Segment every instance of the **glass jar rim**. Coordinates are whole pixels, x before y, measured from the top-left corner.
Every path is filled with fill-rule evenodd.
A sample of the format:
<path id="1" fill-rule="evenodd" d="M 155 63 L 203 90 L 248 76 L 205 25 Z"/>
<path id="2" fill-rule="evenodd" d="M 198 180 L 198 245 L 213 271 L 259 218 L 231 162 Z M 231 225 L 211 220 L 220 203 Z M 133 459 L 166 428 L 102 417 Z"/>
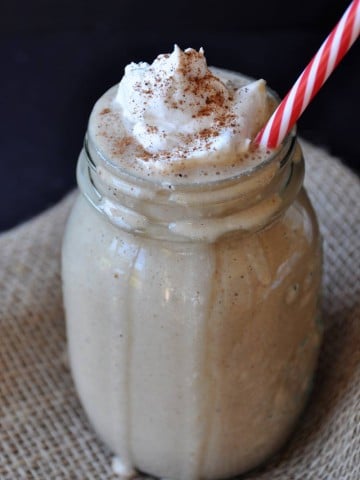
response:
<path id="1" fill-rule="evenodd" d="M 296 125 L 285 138 L 281 145 L 277 148 L 261 162 L 250 168 L 246 169 L 235 169 L 227 176 L 217 179 L 210 179 L 206 181 L 191 181 L 187 182 L 161 181 L 148 177 L 144 177 L 111 161 L 96 144 L 89 134 L 86 134 L 84 142 L 84 148 L 91 165 L 96 170 L 97 166 L 93 160 L 93 156 L 92 152 L 94 152 L 105 168 L 120 178 L 129 180 L 129 181 L 159 190 L 164 189 L 173 189 L 186 191 L 190 191 L 197 188 L 205 189 L 207 190 L 213 188 L 218 189 L 226 186 L 227 184 L 239 182 L 250 178 L 261 172 L 277 160 L 280 170 L 286 162 L 294 148 L 297 140 L 296 131 Z"/>

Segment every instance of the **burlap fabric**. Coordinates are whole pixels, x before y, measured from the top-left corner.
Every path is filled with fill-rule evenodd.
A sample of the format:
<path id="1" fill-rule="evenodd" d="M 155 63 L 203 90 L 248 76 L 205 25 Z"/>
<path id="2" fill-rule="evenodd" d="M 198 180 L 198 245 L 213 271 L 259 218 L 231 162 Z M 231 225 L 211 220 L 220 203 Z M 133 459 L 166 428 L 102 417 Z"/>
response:
<path id="1" fill-rule="evenodd" d="M 117 479 L 111 469 L 111 452 L 97 439 L 80 406 L 65 359 L 65 336 L 59 265 L 60 246 L 65 221 L 74 197 L 74 193 L 55 207 L 29 222 L 0 236 L 0 480 L 37 479 Z M 327 327 L 315 387 L 309 404 L 294 434 L 282 452 L 261 469 L 244 477 L 254 479 L 360 480 L 360 188 L 359 180 L 338 161 L 318 148 L 304 144 L 307 166 L 306 184 L 318 214 L 325 242 L 324 314 Z"/>

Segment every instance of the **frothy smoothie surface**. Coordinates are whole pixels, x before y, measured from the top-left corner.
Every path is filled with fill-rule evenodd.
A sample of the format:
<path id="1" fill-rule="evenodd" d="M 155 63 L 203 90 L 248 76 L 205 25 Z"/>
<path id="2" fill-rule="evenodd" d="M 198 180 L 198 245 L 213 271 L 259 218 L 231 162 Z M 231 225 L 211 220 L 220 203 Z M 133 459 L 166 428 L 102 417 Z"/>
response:
<path id="1" fill-rule="evenodd" d="M 125 67 L 125 73 L 119 84 L 108 91 L 97 102 L 90 117 L 89 132 L 100 151 L 114 164 L 140 177 L 149 178 L 162 182 L 185 183 L 189 180 L 199 182 L 222 178 L 251 169 L 269 156 L 270 152 L 252 148 L 251 141 L 269 117 L 274 108 L 274 99 L 267 93 L 265 80 L 252 81 L 246 77 L 226 71 L 208 67 L 203 51 L 189 48 L 183 51 L 176 45 L 173 53 L 159 55 L 151 65 L 145 62 L 133 63 Z"/>

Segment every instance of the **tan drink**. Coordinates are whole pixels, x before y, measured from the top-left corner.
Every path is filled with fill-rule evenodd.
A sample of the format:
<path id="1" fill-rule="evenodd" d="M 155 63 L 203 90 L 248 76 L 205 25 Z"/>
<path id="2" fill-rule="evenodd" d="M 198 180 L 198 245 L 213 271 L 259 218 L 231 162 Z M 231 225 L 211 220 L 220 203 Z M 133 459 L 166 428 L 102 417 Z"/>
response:
<path id="1" fill-rule="evenodd" d="M 303 156 L 293 136 L 276 152 L 252 151 L 250 142 L 269 114 L 273 103 L 262 81 L 252 82 L 241 76 L 218 70 L 208 71 L 202 52 L 175 50 L 172 55 L 159 57 L 152 66 L 144 64 L 130 66 L 119 88 L 110 89 L 97 103 L 90 118 L 86 147 L 79 158 L 78 177 L 81 192 L 69 220 L 63 247 L 63 279 L 71 368 L 81 401 L 96 431 L 117 455 L 124 474 L 130 476 L 135 468 L 160 477 L 188 480 L 225 478 L 255 467 L 283 444 L 308 398 L 321 338 L 321 329 L 318 322 L 318 299 L 320 284 L 320 244 L 316 218 L 302 186 Z"/>

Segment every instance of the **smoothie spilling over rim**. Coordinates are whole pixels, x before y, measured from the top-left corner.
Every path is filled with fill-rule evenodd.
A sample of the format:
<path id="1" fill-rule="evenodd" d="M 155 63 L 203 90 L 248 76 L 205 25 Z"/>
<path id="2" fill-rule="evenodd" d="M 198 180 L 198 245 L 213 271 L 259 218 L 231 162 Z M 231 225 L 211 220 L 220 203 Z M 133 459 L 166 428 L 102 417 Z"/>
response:
<path id="1" fill-rule="evenodd" d="M 90 117 L 89 134 L 99 150 L 112 164 L 139 177 L 165 183 L 170 182 L 183 184 L 189 181 L 204 182 L 230 177 L 240 171 L 250 170 L 271 156 L 271 152 L 261 148 L 253 149 L 251 143 L 256 134 L 265 123 L 275 107 L 275 100 L 267 92 L 264 80 L 252 81 L 238 74 L 214 68 L 209 69 L 202 48 L 198 51 L 190 48 L 183 51 L 176 45 L 173 53 L 159 55 L 151 65 L 144 62 L 132 63 L 125 68 L 125 74 L 118 86 L 113 87 L 98 100 Z"/>

